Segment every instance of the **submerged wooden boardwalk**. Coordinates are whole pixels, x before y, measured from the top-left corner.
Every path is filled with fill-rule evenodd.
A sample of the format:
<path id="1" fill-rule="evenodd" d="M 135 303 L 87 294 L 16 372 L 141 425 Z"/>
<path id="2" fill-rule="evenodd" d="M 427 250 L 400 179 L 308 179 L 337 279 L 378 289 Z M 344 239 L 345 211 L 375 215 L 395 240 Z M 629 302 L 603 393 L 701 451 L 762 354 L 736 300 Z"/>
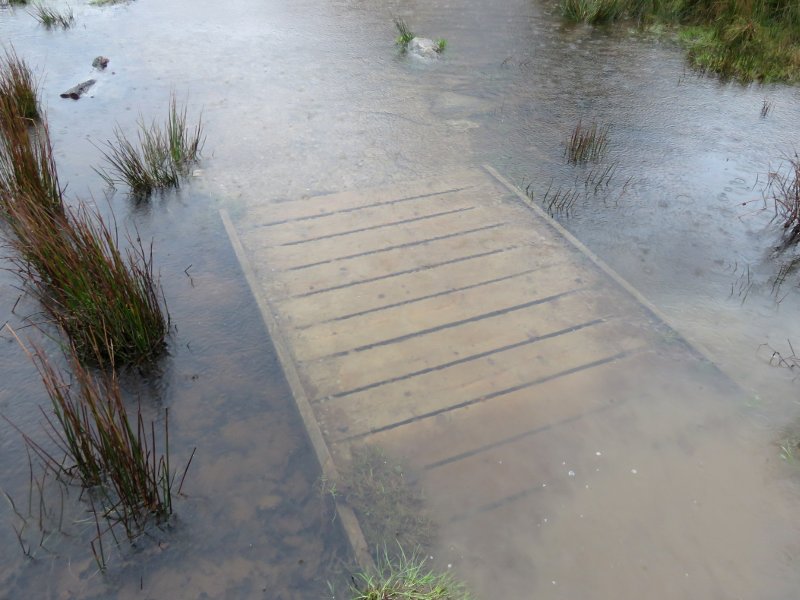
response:
<path id="1" fill-rule="evenodd" d="M 692 402 L 693 395 L 720 397 L 736 392 L 701 356 L 684 344 L 635 292 L 489 167 L 385 189 L 362 190 L 254 206 L 234 218 L 222 215 L 268 325 L 325 472 L 332 477 L 347 461 L 353 444 L 375 444 L 410 461 L 419 473 L 442 539 L 442 553 L 500 597 L 525 597 L 534 582 L 542 597 L 634 597 L 643 579 L 683 597 L 682 542 L 668 526 L 659 543 L 641 541 L 656 519 L 672 524 L 683 519 L 683 492 L 668 493 L 659 483 L 665 475 L 692 491 L 702 475 L 679 468 L 689 451 L 702 453 L 706 441 L 679 441 L 681 430 L 706 423 L 707 414 Z M 368 561 L 354 516 L 343 506 L 342 518 L 358 553 Z M 627 556 L 638 574 L 626 585 L 617 579 Z M 699 535 L 685 552 L 716 554 Z M 573 576 L 593 561 L 602 563 L 593 577 Z M 710 582 L 724 575 L 712 564 L 704 569 Z M 688 521 L 690 531 L 707 526 Z"/>

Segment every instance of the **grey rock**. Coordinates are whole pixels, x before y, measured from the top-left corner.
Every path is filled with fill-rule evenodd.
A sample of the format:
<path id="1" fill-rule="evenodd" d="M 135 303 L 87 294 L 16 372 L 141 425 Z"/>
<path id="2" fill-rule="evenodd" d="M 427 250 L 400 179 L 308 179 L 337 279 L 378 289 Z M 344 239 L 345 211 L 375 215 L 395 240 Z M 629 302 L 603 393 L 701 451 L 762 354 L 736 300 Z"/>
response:
<path id="1" fill-rule="evenodd" d="M 90 88 L 96 83 L 96 80 L 90 79 L 79 84 L 69 89 L 61 94 L 60 95 L 61 98 L 70 98 L 76 100 L 80 98 Z"/>
<path id="2" fill-rule="evenodd" d="M 102 56 L 98 56 L 93 60 L 92 65 L 93 67 L 99 70 L 104 70 L 108 64 L 110 59 L 106 57 Z"/>
<path id="3" fill-rule="evenodd" d="M 407 50 L 411 53 L 424 58 L 437 58 L 439 55 L 438 46 L 433 40 L 426 38 L 415 37 L 408 43 Z"/>

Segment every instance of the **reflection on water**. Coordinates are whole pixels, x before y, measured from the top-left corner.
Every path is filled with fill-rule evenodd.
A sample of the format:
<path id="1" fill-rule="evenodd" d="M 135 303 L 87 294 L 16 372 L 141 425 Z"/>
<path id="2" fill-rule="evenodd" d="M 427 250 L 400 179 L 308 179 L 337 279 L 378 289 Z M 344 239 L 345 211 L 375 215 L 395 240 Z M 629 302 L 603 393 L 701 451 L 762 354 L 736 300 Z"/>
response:
<path id="1" fill-rule="evenodd" d="M 184 195 L 135 210 L 119 194 L 112 202 L 119 221 L 156 238 L 156 251 L 177 329 L 164 375 L 151 392 L 170 408 L 177 455 L 196 445 L 199 450 L 178 512 L 181 523 L 166 550 L 138 555 L 108 581 L 94 575 L 84 547 L 72 548 L 72 562 L 48 559 L 27 563 L 20 557 L 5 506 L 0 534 L 0 581 L 13 597 L 45 591 L 51 597 L 102 597 L 115 586 L 136 597 L 140 587 L 159 598 L 192 589 L 210 596 L 312 597 L 341 549 L 334 528 L 313 488 L 317 472 L 253 306 L 216 219 L 215 202 L 233 211 L 263 199 L 280 199 L 436 175 L 455 167 L 490 163 L 541 197 L 549 187 L 582 187 L 587 171 L 563 164 L 563 142 L 579 118 L 611 124 L 607 165 L 616 164 L 616 175 L 601 195 L 582 193 L 565 225 L 656 304 L 683 336 L 704 347 L 752 398 L 741 419 L 728 412 L 715 433 L 689 429 L 672 442 L 703 457 L 704 472 L 676 475 L 655 446 L 638 456 L 625 456 L 621 439 L 634 448 L 698 419 L 690 408 L 659 407 L 586 431 L 576 424 L 538 439 L 529 451 L 540 458 L 529 468 L 532 479 L 553 481 L 549 469 L 577 474 L 550 487 L 528 525 L 492 520 L 491 547 L 469 549 L 476 561 L 484 551 L 503 552 L 511 573 L 526 574 L 532 563 L 513 550 L 524 548 L 544 582 L 574 578 L 573 597 L 613 588 L 626 569 L 653 569 L 664 553 L 721 552 L 707 581 L 727 581 L 720 589 L 761 589 L 763 598 L 779 598 L 798 578 L 784 568 L 797 549 L 782 543 L 743 549 L 749 531 L 729 531 L 721 515 L 747 511 L 747 522 L 758 526 L 756 498 L 769 503 L 775 519 L 765 520 L 759 538 L 783 517 L 781 497 L 793 487 L 772 443 L 796 415 L 793 374 L 770 367 L 758 351 L 763 343 L 786 349 L 786 339 L 799 340 L 796 283 L 789 277 L 777 303 L 772 288 L 780 230 L 769 225 L 770 211 L 752 212 L 765 174 L 793 146 L 800 132 L 798 89 L 723 84 L 685 71 L 682 52 L 670 39 L 562 26 L 550 2 L 310 0 L 289 3 L 239 0 L 223 7 L 209 1 L 165 3 L 142 0 L 112 7 L 75 6 L 76 25 L 71 31 L 45 31 L 21 10 L 0 9 L 0 39 L 10 41 L 38 72 L 61 173 L 71 195 L 103 197 L 100 180 L 90 169 L 101 161 L 96 144 L 110 138 L 115 122 L 128 131 L 138 119 L 162 118 L 171 89 L 204 115 L 208 137 L 204 174 Z M 730 473 L 731 460 L 742 470 L 741 501 L 721 512 L 688 504 L 642 525 L 642 538 L 597 539 L 578 549 L 571 544 L 573 517 L 588 519 L 598 537 L 612 528 L 608 508 L 623 515 L 629 506 L 651 503 L 653 473 L 687 489 L 699 504 L 726 488 L 713 472 Z M 41 389 L 33 370 L 9 336 L 0 339 L 0 411 L 25 430 L 36 430 Z M 397 56 L 391 14 L 400 14 L 419 32 L 449 40 L 442 60 L 423 62 Z M 3 490 L 25 495 L 28 466 L 14 433 L 0 424 Z M 0 270 L 0 322 L 19 323 L 37 308 L 25 299 L 10 313 L 19 295 L 13 275 Z M 112 59 L 90 96 L 75 102 L 58 99 L 59 92 L 92 75 L 91 60 L 100 53 Z M 615 475 L 592 488 L 591 472 L 616 453 Z M 780 565 L 770 572 L 741 572 L 747 560 Z M 693 588 L 684 581 L 662 597 L 693 596 Z M 759 115 L 764 96 L 774 105 L 766 119 Z M 701 413 L 723 409 L 698 397 Z M 694 531 L 695 541 L 675 539 L 676 531 Z M 540 528 L 543 518 L 561 523 L 559 528 Z M 475 588 L 491 591 L 495 582 L 478 581 Z M 642 592 L 621 587 L 618 598 Z M 639 554 L 652 557 L 645 567 L 635 561 Z M 588 444 L 595 439 L 609 440 L 602 449 Z"/>

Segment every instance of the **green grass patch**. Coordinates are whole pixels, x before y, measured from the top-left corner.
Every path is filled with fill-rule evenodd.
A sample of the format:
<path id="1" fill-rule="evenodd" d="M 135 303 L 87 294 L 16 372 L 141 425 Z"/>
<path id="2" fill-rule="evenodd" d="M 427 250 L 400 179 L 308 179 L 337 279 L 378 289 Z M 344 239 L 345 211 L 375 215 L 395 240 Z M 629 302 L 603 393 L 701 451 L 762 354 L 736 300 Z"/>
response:
<path id="1" fill-rule="evenodd" d="M 624 20 L 650 26 L 677 26 L 680 31 L 680 39 L 687 48 L 689 61 L 695 68 L 745 82 L 800 82 L 800 2 L 790 0 L 560 0 L 560 8 L 563 16 L 568 20 L 593 24 L 604 24 Z"/>
<path id="2" fill-rule="evenodd" d="M 392 559 L 386 551 L 378 562 L 375 571 L 363 573 L 353 577 L 351 600 L 470 600 L 470 596 L 464 585 L 456 581 L 450 573 L 439 573 L 427 567 L 427 559 L 413 555 L 408 557 L 401 551 L 398 558 Z"/>

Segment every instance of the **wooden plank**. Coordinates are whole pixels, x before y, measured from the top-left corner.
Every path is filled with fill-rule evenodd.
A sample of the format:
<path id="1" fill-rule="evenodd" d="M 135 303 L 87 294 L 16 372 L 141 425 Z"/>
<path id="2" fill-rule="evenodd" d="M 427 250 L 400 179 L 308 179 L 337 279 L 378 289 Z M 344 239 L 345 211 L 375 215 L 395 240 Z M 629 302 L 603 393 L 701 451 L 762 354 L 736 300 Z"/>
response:
<path id="1" fill-rule="evenodd" d="M 354 255 L 376 252 L 389 247 L 413 243 L 441 236 L 454 231 L 476 229 L 490 223 L 497 222 L 497 216 L 484 209 L 472 209 L 453 213 L 438 214 L 428 219 L 384 228 L 356 231 L 345 236 L 318 239 L 297 245 L 283 246 L 261 246 L 256 242 L 248 243 L 254 257 L 267 263 L 274 269 L 283 270 L 300 268 L 306 265 L 330 261 Z M 249 234 L 258 239 L 262 237 L 258 230 Z"/>
<path id="2" fill-rule="evenodd" d="M 278 299 L 318 293 L 325 290 L 338 289 L 358 283 L 385 278 L 478 255 L 517 246 L 522 242 L 534 244 L 539 236 L 525 227 L 496 221 L 479 227 L 445 232 L 426 241 L 400 246 L 390 246 L 383 250 L 350 258 L 332 260 L 307 268 L 289 271 L 274 271 L 265 260 L 256 256 L 252 260 L 271 299 Z M 537 245 L 542 253 L 557 256 L 556 245 L 542 243 Z"/>
<path id="3" fill-rule="evenodd" d="M 306 361 L 351 351 L 362 351 L 372 346 L 386 344 L 396 339 L 439 327 L 446 327 L 470 319 L 478 319 L 499 311 L 513 310 L 576 290 L 592 286 L 596 281 L 584 270 L 566 264 L 548 267 L 508 280 L 503 280 L 478 287 L 399 306 L 368 314 L 348 320 L 323 323 L 290 333 L 295 354 L 299 360 Z"/>
<path id="4" fill-rule="evenodd" d="M 358 443 L 374 444 L 397 456 L 402 457 L 417 468 L 434 468 L 480 451 L 484 448 L 509 442 L 519 438 L 538 435 L 543 431 L 595 413 L 599 410 L 607 410 L 623 404 L 631 397 L 628 373 L 651 369 L 656 356 L 650 352 L 629 353 L 626 357 L 544 382 L 534 387 L 505 396 L 502 402 L 476 403 L 460 410 L 443 413 L 435 418 L 419 420 L 411 427 L 401 427 L 377 432 L 359 439 Z M 339 445 L 352 443 L 343 437 L 341 442 L 331 444 L 334 449 Z"/>
<path id="5" fill-rule="evenodd" d="M 597 306 L 593 290 L 589 288 L 515 311 L 410 338 L 396 343 L 375 347 L 367 352 L 349 354 L 310 362 L 303 365 L 312 399 L 319 399 L 347 393 L 429 371 L 437 371 L 448 365 L 466 361 L 502 349 L 528 344 L 571 328 L 580 328 L 599 319 L 608 319 L 621 314 L 615 307 Z"/>
<path id="6" fill-rule="evenodd" d="M 407 302 L 411 302 L 484 284 L 487 280 L 494 281 L 521 274 L 553 264 L 561 264 L 569 259 L 556 259 L 549 253 L 532 253 L 526 246 L 479 254 L 475 257 L 409 273 L 334 290 L 313 296 L 287 299 L 277 302 L 277 307 L 286 320 L 295 328 L 302 329 L 318 323 L 336 320 L 347 320 L 352 317 Z"/>
<path id="7" fill-rule="evenodd" d="M 570 376 L 573 371 L 588 370 L 618 355 L 639 350 L 644 346 L 643 340 L 619 322 L 605 322 L 593 327 L 582 329 L 553 338 L 549 338 L 528 347 L 515 348 L 439 371 L 384 386 L 378 392 L 373 389 L 328 400 L 317 405 L 317 413 L 332 441 L 364 435 L 377 430 L 406 424 L 451 410 L 458 410 L 470 405 L 491 400 L 493 404 L 504 403 L 506 399 L 520 394 L 530 397 L 532 387 L 553 378 Z"/>
<path id="8" fill-rule="evenodd" d="M 389 187 L 384 186 L 368 189 L 360 189 L 296 199 L 269 202 L 248 209 L 239 220 L 242 231 L 246 231 L 249 227 L 273 223 L 283 223 L 294 220 L 325 215 L 345 210 L 423 196 L 430 197 L 451 193 L 460 189 L 466 189 L 487 184 L 486 175 L 474 170 L 465 170 L 443 176 L 411 182 Z"/>
<path id="9" fill-rule="evenodd" d="M 299 244 L 303 245 L 313 239 L 337 237 L 353 232 L 369 229 L 383 229 L 401 224 L 412 223 L 429 218 L 434 215 L 476 208 L 484 197 L 494 192 L 494 187 L 487 182 L 483 184 L 435 196 L 415 197 L 407 200 L 367 206 L 340 212 L 329 213 L 312 219 L 298 220 L 285 223 L 269 224 L 258 226 L 251 224 L 252 228 L 242 237 L 249 242 L 252 248 Z"/>

